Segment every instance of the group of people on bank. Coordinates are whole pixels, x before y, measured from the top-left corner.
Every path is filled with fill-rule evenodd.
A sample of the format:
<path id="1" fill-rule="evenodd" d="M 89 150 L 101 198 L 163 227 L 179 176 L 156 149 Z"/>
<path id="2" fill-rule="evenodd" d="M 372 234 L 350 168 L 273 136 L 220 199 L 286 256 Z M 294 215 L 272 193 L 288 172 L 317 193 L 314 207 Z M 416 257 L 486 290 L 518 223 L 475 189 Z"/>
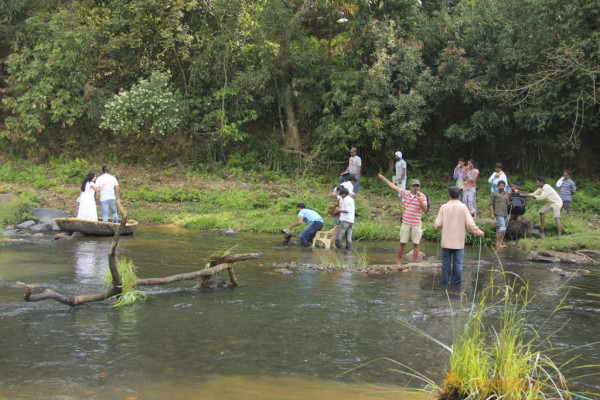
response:
<path id="1" fill-rule="evenodd" d="M 109 211 L 112 215 L 112 222 L 117 223 L 119 222 L 116 200 L 116 194 L 120 191 L 118 179 L 110 174 L 110 166 L 102 166 L 102 175 L 98 176 L 91 170 L 81 183 L 81 191 L 79 197 L 77 198 L 78 208 L 77 218 L 94 222 L 98 221 L 98 216 L 96 202 L 96 194 L 98 192 L 103 222 L 108 222 L 109 216 Z"/>
<path id="2" fill-rule="evenodd" d="M 482 237 L 484 233 L 477 225 L 474 218 L 478 216 L 477 199 L 477 182 L 480 173 L 474 160 L 459 159 L 453 173 L 455 185 L 448 189 L 448 201 L 441 206 L 435 221 L 435 228 L 442 231 L 441 245 L 442 249 L 442 284 L 459 284 L 462 280 L 462 269 L 466 232 L 467 228 Z M 521 183 L 515 180 L 508 189 L 508 178 L 501 163 L 496 163 L 494 172 L 488 180 L 490 186 L 489 209 L 491 218 L 496 220 L 496 250 L 500 249 L 509 219 L 519 219 L 525 213 L 526 199 L 530 198 L 547 202 L 540 210 L 540 231 L 544 236 L 545 228 L 545 214 L 552 212 L 555 219 L 559 237 L 562 232 L 560 221 L 561 208 L 570 213 L 572 195 L 577 191 L 569 170 L 565 170 L 557 185 L 560 189 L 560 194 L 540 176 L 536 180 L 537 190 L 532 193 L 524 193 L 521 189 Z M 394 154 L 395 162 L 395 174 L 391 181 L 381 174 L 377 175 L 388 187 L 396 192 L 404 208 L 400 233 L 400 243 L 397 255 L 397 264 L 401 263 L 405 248 L 410 241 L 413 245 L 413 262 L 419 261 L 419 245 L 422 235 L 422 213 L 428 211 L 428 197 L 420 191 L 422 185 L 418 179 L 412 179 L 408 190 L 406 189 L 407 177 L 406 163 L 401 152 L 397 150 Z M 333 190 L 337 201 L 329 212 L 336 217 L 334 221 L 339 227 L 335 242 L 337 248 L 341 250 L 344 237 L 346 241 L 345 249 L 350 249 L 352 245 L 352 229 L 355 218 L 355 205 L 354 196 L 358 193 L 362 164 L 356 148 L 351 148 L 348 166 L 341 174 L 338 186 Z M 287 228 L 291 229 L 306 222 L 306 226 L 300 234 L 300 241 L 303 246 L 309 246 L 318 231 L 322 229 L 324 224 L 323 218 L 315 211 L 307 208 L 302 202 L 297 205 L 298 220 Z"/>

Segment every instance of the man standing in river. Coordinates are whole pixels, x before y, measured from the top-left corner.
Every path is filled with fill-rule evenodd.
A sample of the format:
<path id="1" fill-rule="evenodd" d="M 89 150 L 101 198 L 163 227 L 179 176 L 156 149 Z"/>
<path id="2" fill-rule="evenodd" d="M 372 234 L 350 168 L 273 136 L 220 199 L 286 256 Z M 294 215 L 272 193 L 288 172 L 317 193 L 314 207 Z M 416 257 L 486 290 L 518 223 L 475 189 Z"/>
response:
<path id="1" fill-rule="evenodd" d="M 467 228 L 471 230 L 478 236 L 483 236 L 484 232 L 476 225 L 466 205 L 459 200 L 459 190 L 455 185 L 448 189 L 449 197 L 449 201 L 441 206 L 435 222 L 435 229 L 442 229 L 441 248 L 442 246 L 442 284 L 446 285 L 449 283 L 456 285 L 462 283 L 462 271 L 466 230 Z"/>
<path id="2" fill-rule="evenodd" d="M 101 175 L 96 178 L 96 185 L 102 188 L 100 192 L 100 202 L 102 213 L 103 222 L 108 222 L 108 213 L 110 208 L 112 215 L 112 222 L 117 223 L 119 222 L 116 202 L 116 194 L 120 190 L 118 181 L 114 176 L 110 174 L 110 166 L 103 166 Z"/>
<path id="3" fill-rule="evenodd" d="M 402 224 L 400 232 L 400 244 L 397 256 L 397 264 L 401 264 L 405 247 L 409 240 L 413 243 L 413 262 L 417 262 L 419 253 L 419 245 L 422 234 L 421 212 L 427 212 L 427 198 L 424 194 L 420 192 L 420 181 L 416 179 L 411 180 L 411 191 L 403 190 L 395 185 L 382 175 L 378 173 L 378 178 L 383 181 L 393 190 L 397 192 L 404 206 L 404 212 L 402 218 Z"/>

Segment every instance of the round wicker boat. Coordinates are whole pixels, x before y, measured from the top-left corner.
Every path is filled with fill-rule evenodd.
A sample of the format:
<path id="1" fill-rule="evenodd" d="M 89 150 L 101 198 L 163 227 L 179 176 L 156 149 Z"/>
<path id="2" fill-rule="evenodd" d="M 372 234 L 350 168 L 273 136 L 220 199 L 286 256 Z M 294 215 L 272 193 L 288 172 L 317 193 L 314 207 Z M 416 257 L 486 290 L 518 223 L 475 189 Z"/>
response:
<path id="1" fill-rule="evenodd" d="M 55 218 L 54 220 L 62 231 L 65 231 L 70 233 L 77 232 L 92 236 L 113 236 L 120 225 L 119 223 L 106 222 L 98 221 L 99 222 L 72 218 Z M 121 234 L 124 235 L 130 235 L 134 233 L 137 227 L 138 223 L 137 221 L 129 221 L 124 227 Z"/>

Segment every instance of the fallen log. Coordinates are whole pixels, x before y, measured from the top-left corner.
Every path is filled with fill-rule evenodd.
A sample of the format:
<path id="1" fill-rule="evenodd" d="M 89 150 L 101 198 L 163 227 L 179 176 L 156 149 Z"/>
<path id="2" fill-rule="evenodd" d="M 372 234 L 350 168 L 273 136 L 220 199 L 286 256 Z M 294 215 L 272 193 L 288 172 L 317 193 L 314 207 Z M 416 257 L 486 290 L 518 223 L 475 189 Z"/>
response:
<path id="1" fill-rule="evenodd" d="M 140 279 L 136 281 L 136 286 L 162 285 L 184 280 L 192 280 L 208 276 L 211 276 L 219 272 L 233 267 L 233 263 L 232 258 L 236 261 L 241 261 L 260 258 L 261 253 L 249 253 L 245 254 L 242 254 L 225 257 L 229 261 L 210 268 L 186 273 L 178 274 L 166 277 L 158 278 L 150 278 Z M 237 286 L 237 283 L 232 282 L 233 286 Z"/>
<path id="2" fill-rule="evenodd" d="M 121 214 L 121 221 L 119 227 L 115 233 L 109 253 L 109 268 L 112 278 L 112 286 L 104 292 L 99 293 L 72 296 L 68 296 L 47 288 L 41 293 L 33 294 L 35 286 L 22 282 L 16 282 L 16 284 L 25 288 L 24 300 L 28 302 L 33 302 L 45 300 L 53 300 L 69 306 L 76 306 L 91 302 L 102 301 L 118 295 L 122 293 L 122 280 L 118 270 L 116 256 L 116 251 L 121 233 L 127 222 L 127 212 L 122 206 L 119 199 L 117 202 L 117 206 Z M 244 253 L 246 254 L 228 255 L 215 259 L 208 260 L 210 267 L 206 269 L 159 278 L 146 278 L 136 280 L 135 286 L 163 285 L 184 280 L 189 280 L 202 279 L 201 287 L 207 287 L 211 276 L 227 268 L 232 286 L 239 286 L 233 267 L 235 262 L 259 258 L 262 253 Z"/>

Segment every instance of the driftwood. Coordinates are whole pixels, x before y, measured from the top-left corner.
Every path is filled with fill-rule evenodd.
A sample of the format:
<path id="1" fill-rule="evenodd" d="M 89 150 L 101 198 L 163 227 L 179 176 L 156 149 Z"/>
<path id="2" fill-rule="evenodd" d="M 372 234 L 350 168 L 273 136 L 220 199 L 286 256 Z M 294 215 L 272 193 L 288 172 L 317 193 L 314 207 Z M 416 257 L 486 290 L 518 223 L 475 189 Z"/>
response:
<path id="1" fill-rule="evenodd" d="M 116 251 L 123 227 L 127 224 L 127 212 L 122 206 L 119 199 L 117 205 L 121 215 L 121 220 L 120 225 L 115 233 L 109 253 L 109 268 L 112 278 L 112 287 L 101 293 L 89 294 L 74 296 L 67 296 L 50 289 L 46 289 L 42 292 L 37 294 L 33 294 L 34 286 L 20 281 L 16 284 L 25 287 L 25 293 L 24 300 L 28 302 L 33 302 L 51 299 L 70 306 L 76 306 L 91 302 L 102 301 L 114 296 L 121 294 L 122 280 L 117 268 Z M 228 255 L 215 260 L 210 260 L 210 268 L 187 273 L 173 275 L 161 278 L 153 278 L 137 279 L 135 286 L 162 285 L 184 280 L 202 279 L 201 287 L 207 287 L 211 276 L 227 268 L 232 286 L 239 286 L 233 267 L 235 262 L 259 258 L 262 253 L 245 253 L 247 254 Z"/>

